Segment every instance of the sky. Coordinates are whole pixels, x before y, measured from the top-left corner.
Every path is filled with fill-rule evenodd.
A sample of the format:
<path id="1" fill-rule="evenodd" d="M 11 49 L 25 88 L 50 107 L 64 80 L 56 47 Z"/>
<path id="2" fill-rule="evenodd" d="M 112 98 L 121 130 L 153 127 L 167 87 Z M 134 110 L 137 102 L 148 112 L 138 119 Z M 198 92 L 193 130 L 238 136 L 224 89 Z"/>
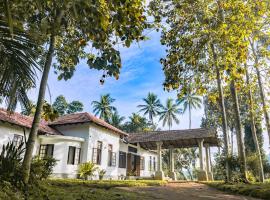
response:
<path id="1" fill-rule="evenodd" d="M 143 103 L 142 99 L 147 96 L 148 92 L 153 92 L 158 96 L 164 105 L 167 98 L 172 98 L 176 99 L 176 92 L 174 91 L 168 92 L 163 90 L 163 86 L 164 76 L 160 62 L 159 63 L 160 58 L 165 56 L 165 48 L 160 43 L 160 32 L 153 31 L 147 34 L 150 40 L 132 44 L 130 48 L 120 48 L 122 63 L 120 78 L 116 80 L 113 78 L 107 78 L 102 86 L 99 81 L 102 75 L 102 71 L 99 71 L 89 68 L 85 60 L 81 60 L 79 65 L 77 67 L 73 77 L 67 81 L 62 80 L 58 81 L 56 76 L 51 69 L 51 71 L 48 82 L 53 102 L 58 95 L 64 95 L 68 101 L 79 100 L 84 104 L 84 111 L 92 113 L 93 108 L 90 103 L 94 100 L 99 100 L 101 95 L 109 93 L 115 100 L 113 104 L 117 109 L 120 115 L 125 117 L 127 119 L 133 112 L 138 113 L 138 105 Z M 200 109 L 192 110 L 192 128 L 200 128 L 201 120 L 204 112 L 203 107 Z M 188 113 L 185 113 L 179 116 L 180 124 L 173 124 L 172 129 L 187 129 L 189 125 L 188 120 Z M 37 98 L 38 90 L 34 89 L 29 94 L 31 99 L 36 100 Z M 163 127 L 161 121 L 160 123 L 157 118 L 155 121 L 163 131 L 169 128 L 167 126 Z M 268 142 L 268 137 L 265 132 L 265 150 L 269 151 Z M 49 100 L 48 90 L 46 93 L 46 99 Z"/>
<path id="2" fill-rule="evenodd" d="M 168 92 L 163 90 L 163 86 L 164 76 L 161 65 L 159 61 L 161 57 L 165 55 L 165 49 L 160 43 L 160 33 L 152 30 L 147 36 L 151 39 L 132 44 L 130 48 L 120 48 L 122 63 L 120 78 L 116 80 L 113 78 L 106 78 L 105 82 L 102 86 L 99 81 L 102 75 L 102 71 L 99 71 L 89 68 L 85 60 L 81 60 L 80 64 L 77 67 L 73 77 L 67 81 L 62 80 L 58 81 L 56 76 L 51 69 L 51 71 L 48 82 L 52 97 L 52 102 L 59 95 L 64 95 L 68 101 L 77 100 L 81 101 L 84 105 L 84 111 L 92 113 L 93 108 L 90 103 L 94 100 L 99 100 L 101 95 L 109 93 L 115 100 L 113 104 L 117 109 L 120 115 L 124 116 L 127 119 L 133 112 L 137 113 L 138 111 L 137 105 L 138 105 L 143 103 L 142 99 L 147 96 L 148 92 L 153 92 L 158 96 L 163 104 L 165 104 L 166 99 L 170 97 L 176 99 L 176 92 L 174 91 Z M 192 111 L 192 127 L 195 128 L 200 126 L 201 118 L 203 114 L 203 109 L 202 109 Z M 179 116 L 180 122 L 179 124 L 174 124 L 172 128 L 175 129 L 183 129 L 188 128 L 188 116 L 187 113 Z M 30 98 L 34 100 L 37 98 L 38 91 L 35 89 L 30 92 Z M 164 129 L 168 129 L 168 127 L 163 127 L 160 122 L 159 128 Z M 45 97 L 49 100 L 48 90 Z M 158 119 L 154 120 L 158 123 Z"/>

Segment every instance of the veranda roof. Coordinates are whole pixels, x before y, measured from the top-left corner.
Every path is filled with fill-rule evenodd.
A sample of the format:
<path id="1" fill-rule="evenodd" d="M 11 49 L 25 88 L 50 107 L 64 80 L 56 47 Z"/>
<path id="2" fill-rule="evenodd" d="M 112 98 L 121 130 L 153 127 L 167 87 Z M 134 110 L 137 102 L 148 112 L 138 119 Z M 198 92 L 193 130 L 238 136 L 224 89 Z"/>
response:
<path id="1" fill-rule="evenodd" d="M 146 149 L 155 150 L 157 146 L 156 145 L 157 142 L 163 142 L 162 148 L 166 149 L 172 146 L 175 148 L 179 148 L 194 147 L 198 146 L 198 140 L 204 139 L 204 144 L 209 144 L 209 146 L 218 146 L 219 144 L 219 140 L 217 136 L 217 132 L 213 129 L 209 129 L 200 128 L 196 129 L 174 130 L 160 131 L 156 131 L 130 134 L 127 139 L 129 143 L 139 143 L 141 147 Z"/>

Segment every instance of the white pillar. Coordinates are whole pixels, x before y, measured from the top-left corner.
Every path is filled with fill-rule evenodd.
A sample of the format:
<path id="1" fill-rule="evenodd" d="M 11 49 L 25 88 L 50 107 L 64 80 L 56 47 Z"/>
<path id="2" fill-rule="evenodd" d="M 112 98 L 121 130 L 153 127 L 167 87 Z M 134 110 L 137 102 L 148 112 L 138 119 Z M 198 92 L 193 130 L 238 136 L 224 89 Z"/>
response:
<path id="1" fill-rule="evenodd" d="M 174 170 L 174 154 L 173 150 L 174 152 L 174 147 L 172 146 L 170 146 L 169 149 L 170 166 L 169 176 L 172 180 L 176 180 L 176 174 Z"/>
<path id="2" fill-rule="evenodd" d="M 164 180 L 165 176 L 164 177 L 164 172 L 162 170 L 162 151 L 161 153 L 162 146 L 162 142 L 158 142 L 156 143 L 157 147 L 157 152 L 158 156 L 157 163 L 157 170 L 155 174 L 155 179 L 160 180 Z"/>
<path id="3" fill-rule="evenodd" d="M 204 162 L 203 147 L 204 140 L 203 139 L 199 139 L 201 140 L 198 140 L 199 152 L 200 165 L 200 169 L 198 173 L 198 181 L 207 181 L 208 179 L 207 171 L 205 169 Z"/>
<path id="4" fill-rule="evenodd" d="M 157 167 L 157 171 L 162 171 L 162 151 L 161 153 L 162 142 L 157 142 L 157 148 L 158 158 Z"/>
<path id="5" fill-rule="evenodd" d="M 173 146 L 170 146 L 169 150 L 170 160 L 170 171 L 173 172 L 174 172 L 174 151 L 173 153 L 174 149 Z"/>
<path id="6" fill-rule="evenodd" d="M 206 171 L 209 172 L 210 172 L 210 168 L 209 155 L 209 146 L 207 143 L 205 146 L 206 163 Z"/>
<path id="7" fill-rule="evenodd" d="M 205 145 L 206 161 L 206 170 L 209 182 L 210 181 L 214 180 L 213 179 L 213 176 L 211 164 L 211 159 L 210 155 L 211 156 L 210 152 L 210 148 L 209 144 L 207 144 Z"/>
<path id="8" fill-rule="evenodd" d="M 199 152 L 200 166 L 200 170 L 204 170 L 204 163 L 203 148 L 203 144 L 204 140 L 202 139 L 198 141 L 199 148 Z"/>

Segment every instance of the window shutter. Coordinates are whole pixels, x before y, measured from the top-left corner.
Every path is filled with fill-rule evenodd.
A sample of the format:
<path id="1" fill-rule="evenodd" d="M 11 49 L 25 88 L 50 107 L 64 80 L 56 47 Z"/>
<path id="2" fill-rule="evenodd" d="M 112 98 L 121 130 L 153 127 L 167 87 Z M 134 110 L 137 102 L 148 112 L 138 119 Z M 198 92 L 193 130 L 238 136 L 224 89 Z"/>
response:
<path id="1" fill-rule="evenodd" d="M 112 166 L 116 166 L 116 153 L 114 151 L 112 154 L 112 164 L 111 162 Z"/>
<path id="2" fill-rule="evenodd" d="M 95 148 L 93 148 L 92 157 L 92 162 L 95 164 L 97 164 L 97 149 Z"/>

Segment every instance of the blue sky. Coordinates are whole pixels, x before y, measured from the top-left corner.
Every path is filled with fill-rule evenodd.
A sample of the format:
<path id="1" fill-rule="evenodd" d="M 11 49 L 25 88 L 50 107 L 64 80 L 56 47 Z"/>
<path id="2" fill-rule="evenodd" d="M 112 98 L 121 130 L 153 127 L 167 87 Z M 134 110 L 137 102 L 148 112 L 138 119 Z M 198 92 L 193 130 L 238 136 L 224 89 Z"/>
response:
<path id="1" fill-rule="evenodd" d="M 77 100 L 83 102 L 85 111 L 92 112 L 91 102 L 94 100 L 99 100 L 101 94 L 110 93 L 112 97 L 116 99 L 114 104 L 117 108 L 120 114 L 128 118 L 132 112 L 138 112 L 137 105 L 142 103 L 142 99 L 146 96 L 148 92 L 155 92 L 164 104 L 168 97 L 176 98 L 176 92 L 165 92 L 162 85 L 164 78 L 162 67 L 159 61 L 160 59 L 165 53 L 164 47 L 159 44 L 160 34 L 157 32 L 153 31 L 148 34 L 149 40 L 134 44 L 129 48 L 120 48 L 121 55 L 123 64 L 119 80 L 115 80 L 114 78 L 107 78 L 103 86 L 99 82 L 102 72 L 96 70 L 90 69 L 84 60 L 82 60 L 76 69 L 74 76 L 69 81 L 58 81 L 56 75 L 51 71 L 48 81 L 52 96 L 53 101 L 58 95 L 63 94 L 68 101 Z M 192 116 L 193 127 L 199 127 L 203 111 L 202 109 L 193 111 L 193 118 Z M 179 116 L 180 121 L 179 125 L 174 124 L 172 128 L 188 128 L 188 114 Z M 32 99 L 36 99 L 37 94 L 37 90 L 33 90 L 31 93 Z M 161 122 L 159 128 L 166 129 L 168 127 L 162 127 Z M 48 92 L 45 98 L 49 99 Z"/>

